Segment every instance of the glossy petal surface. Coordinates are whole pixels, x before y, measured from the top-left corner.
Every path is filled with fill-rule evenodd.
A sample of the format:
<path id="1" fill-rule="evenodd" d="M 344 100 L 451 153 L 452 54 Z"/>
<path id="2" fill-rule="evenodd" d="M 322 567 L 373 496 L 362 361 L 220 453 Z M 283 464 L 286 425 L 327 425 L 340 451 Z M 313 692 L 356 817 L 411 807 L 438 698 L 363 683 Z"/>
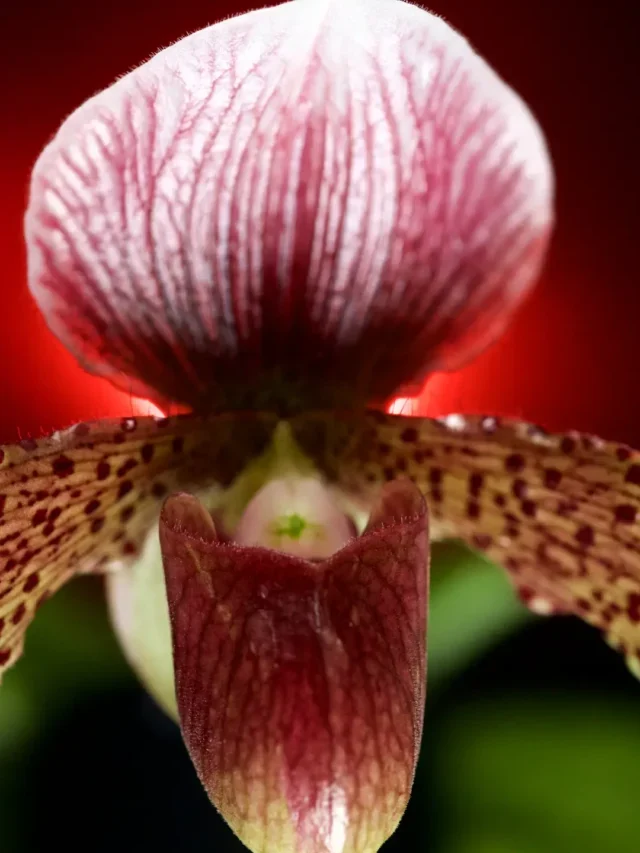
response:
<path id="1" fill-rule="evenodd" d="M 624 654 L 633 672 L 640 676 L 640 454 L 628 447 L 578 433 L 551 435 L 534 425 L 490 417 L 453 415 L 440 419 L 394 417 L 371 412 L 368 416 L 302 416 L 294 430 L 299 442 L 330 476 L 335 476 L 344 489 L 366 505 L 382 482 L 408 475 L 420 488 L 429 503 L 433 538 L 458 537 L 505 567 L 523 600 L 538 613 L 572 612 L 604 631 L 610 643 Z"/>
<path id="2" fill-rule="evenodd" d="M 420 382 L 428 370 L 459 364 L 495 337 L 532 284 L 543 255 L 552 216 L 552 171 L 541 132 L 525 105 L 442 19 L 398 0 L 297 0 L 224 21 L 175 43 L 78 109 L 64 124 L 35 166 L 26 223 L 30 286 L 54 331 L 89 369 L 141 390 L 203 409 L 276 408 L 282 411 L 385 399 L 400 388 Z"/>
<path id="3" fill-rule="evenodd" d="M 211 518 L 196 499 L 184 494 L 169 498 L 162 513 L 160 531 L 172 626 L 177 697 L 183 736 L 200 777 L 214 803 L 244 843 L 256 853 L 374 853 L 396 827 L 408 800 L 419 746 L 424 702 L 428 552 L 426 509 L 419 492 L 408 482 L 387 485 L 378 499 L 368 530 L 326 561 L 311 562 L 270 550 L 219 543 Z"/>
<path id="4" fill-rule="evenodd" d="M 153 418 L 149 417 L 108 420 L 80 424 L 46 438 L 24 440 L 18 444 L 0 446 L 0 673 L 15 661 L 22 649 L 25 631 L 39 604 L 76 573 L 113 569 L 134 559 L 167 494 L 178 488 L 228 484 L 249 459 L 262 450 L 272 433 L 273 419 L 237 416 Z"/>

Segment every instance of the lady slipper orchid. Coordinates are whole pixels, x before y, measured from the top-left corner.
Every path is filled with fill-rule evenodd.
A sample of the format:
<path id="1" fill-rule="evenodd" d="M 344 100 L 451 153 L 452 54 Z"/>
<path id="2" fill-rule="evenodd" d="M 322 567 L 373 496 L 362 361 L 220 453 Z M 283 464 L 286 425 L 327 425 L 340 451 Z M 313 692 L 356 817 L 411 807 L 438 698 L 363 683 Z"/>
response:
<path id="1" fill-rule="evenodd" d="M 286 853 L 374 853 L 393 831 L 408 800 L 420 741 L 424 700 L 429 517 L 432 538 L 459 537 L 505 567 L 523 600 L 539 613 L 572 612 L 603 630 L 638 673 L 640 649 L 640 453 L 581 434 L 554 436 L 530 425 L 487 417 L 407 418 L 380 411 L 391 398 L 420 387 L 430 372 L 462 364 L 495 338 L 529 290 L 542 264 L 552 220 L 552 171 L 543 137 L 527 107 L 445 21 L 399 0 L 296 0 L 218 23 L 177 42 L 88 101 L 66 120 L 35 166 L 26 223 L 30 288 L 53 330 L 87 369 L 159 402 L 185 405 L 191 414 L 82 423 L 46 438 L 25 440 L 0 449 L 0 671 L 18 659 L 27 627 L 40 603 L 76 573 L 108 571 L 108 590 L 115 628 L 132 663 L 153 695 L 179 722 L 194 765 L 214 804 L 250 850 Z"/>

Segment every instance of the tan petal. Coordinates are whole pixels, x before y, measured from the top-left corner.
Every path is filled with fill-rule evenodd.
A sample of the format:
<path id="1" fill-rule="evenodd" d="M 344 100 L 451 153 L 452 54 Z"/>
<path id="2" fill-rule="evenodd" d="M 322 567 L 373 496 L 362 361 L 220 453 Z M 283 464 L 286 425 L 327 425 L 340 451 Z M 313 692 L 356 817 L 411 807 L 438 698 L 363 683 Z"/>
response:
<path id="1" fill-rule="evenodd" d="M 537 613 L 573 613 L 604 631 L 610 643 L 624 654 L 633 672 L 640 675 L 640 454 L 625 446 L 578 433 L 554 436 L 530 424 L 490 417 L 453 415 L 440 419 L 395 417 L 371 412 L 366 417 L 326 415 L 300 417 L 293 429 L 299 442 L 356 501 L 366 507 L 381 482 L 408 475 L 424 492 L 430 507 L 432 538 L 459 537 L 506 568 L 522 599 Z"/>
<path id="2" fill-rule="evenodd" d="M 198 417 L 187 415 L 170 418 L 143 417 L 82 423 L 51 436 L 0 447 L 0 673 L 15 661 L 22 650 L 24 633 L 39 604 L 76 573 L 105 570 L 134 559 L 167 494 L 176 488 L 228 484 L 249 459 L 263 449 L 272 431 L 273 419 L 249 415 Z"/>

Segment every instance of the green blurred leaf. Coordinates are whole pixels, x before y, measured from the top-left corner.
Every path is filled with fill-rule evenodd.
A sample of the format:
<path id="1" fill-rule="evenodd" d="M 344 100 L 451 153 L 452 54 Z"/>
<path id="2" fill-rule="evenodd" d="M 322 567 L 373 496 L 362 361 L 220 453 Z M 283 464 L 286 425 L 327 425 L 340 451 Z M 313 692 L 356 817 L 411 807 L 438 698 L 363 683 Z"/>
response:
<path id="1" fill-rule="evenodd" d="M 475 703 L 459 710 L 448 720 L 438 738 L 436 760 L 439 793 L 442 797 L 448 840 L 442 851 L 485 853 L 467 843 L 469 838 L 499 839 L 504 847 L 487 848 L 487 853 L 566 853 L 637 853 L 638 847 L 638 793 L 640 789 L 640 730 L 636 706 L 619 701 L 562 695 L 553 697 L 514 698 L 502 695 L 498 701 Z"/>
<path id="2" fill-rule="evenodd" d="M 484 836 L 476 833 L 466 835 L 462 834 L 446 846 L 439 848 L 440 853 L 547 853 L 546 848 L 538 844 L 520 840 L 515 841 L 505 837 L 489 835 Z"/>
<path id="3" fill-rule="evenodd" d="M 429 654 L 429 684 L 430 688 L 459 671 L 533 617 L 519 601 L 504 571 L 462 545 L 454 542 L 435 543 L 432 553 L 431 594 L 428 632 Z"/>
<path id="4" fill-rule="evenodd" d="M 0 733 L 0 753 L 16 746 L 21 734 L 32 736 L 38 726 L 48 723 L 52 717 L 80 697 L 111 684 L 120 684 L 132 678 L 111 628 L 104 600 L 95 579 L 86 578 L 74 581 L 43 606 L 27 632 L 24 654 L 15 667 L 5 674 L 0 691 Z"/>

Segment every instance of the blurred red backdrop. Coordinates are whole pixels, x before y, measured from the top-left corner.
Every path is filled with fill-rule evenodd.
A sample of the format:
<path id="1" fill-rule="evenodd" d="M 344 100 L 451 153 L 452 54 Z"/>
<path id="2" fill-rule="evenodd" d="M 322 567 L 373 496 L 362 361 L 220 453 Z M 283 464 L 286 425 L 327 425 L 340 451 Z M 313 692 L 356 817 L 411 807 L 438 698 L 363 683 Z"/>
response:
<path id="1" fill-rule="evenodd" d="M 461 30 L 532 106 L 548 136 L 558 178 L 558 226 L 547 269 L 539 287 L 502 340 L 466 370 L 432 379 L 419 409 L 435 414 L 451 411 L 487 411 L 524 417 L 554 429 L 574 427 L 640 445 L 640 414 L 635 399 L 640 299 L 637 266 L 640 171 L 638 160 L 636 29 L 622 0 L 611 0 L 606 4 L 515 3 L 510 0 L 438 0 L 433 9 Z M 132 399 L 82 372 L 46 328 L 27 291 L 22 226 L 30 169 L 37 155 L 62 120 L 78 104 L 157 50 L 188 32 L 248 7 L 232 0 L 212 4 L 211 0 L 113 0 L 109 4 L 61 0 L 39 6 L 6 4 L 0 13 L 0 113 L 3 122 L 0 131 L 0 258 L 2 265 L 2 310 L 0 314 L 0 440 L 8 441 L 76 420 L 132 412 Z"/>

